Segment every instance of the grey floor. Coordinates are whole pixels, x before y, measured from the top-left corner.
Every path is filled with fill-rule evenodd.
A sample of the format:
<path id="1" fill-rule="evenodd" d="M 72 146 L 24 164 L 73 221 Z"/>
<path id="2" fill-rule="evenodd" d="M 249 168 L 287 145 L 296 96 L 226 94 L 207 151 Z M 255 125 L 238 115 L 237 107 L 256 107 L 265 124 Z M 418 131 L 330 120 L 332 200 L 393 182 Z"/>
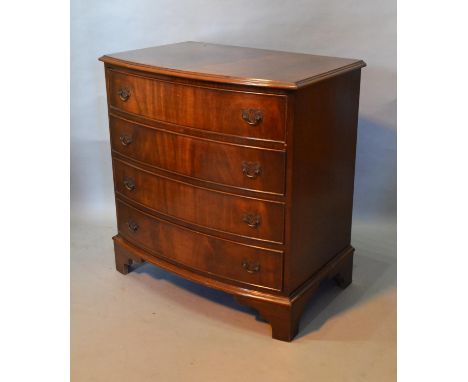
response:
<path id="1" fill-rule="evenodd" d="M 301 322 L 299 335 L 292 343 L 271 340 L 270 325 L 257 319 L 254 311 L 236 304 L 231 296 L 187 281 L 146 263 L 125 277 L 115 270 L 111 237 L 117 232 L 111 215 L 108 219 L 84 218 L 72 218 L 71 257 L 71 376 L 73 382 L 220 381 L 289 381 L 369 381 L 396 381 L 396 228 L 394 222 L 354 222 L 352 243 L 356 249 L 353 284 L 343 291 L 331 283 L 325 284 L 310 302 Z"/>

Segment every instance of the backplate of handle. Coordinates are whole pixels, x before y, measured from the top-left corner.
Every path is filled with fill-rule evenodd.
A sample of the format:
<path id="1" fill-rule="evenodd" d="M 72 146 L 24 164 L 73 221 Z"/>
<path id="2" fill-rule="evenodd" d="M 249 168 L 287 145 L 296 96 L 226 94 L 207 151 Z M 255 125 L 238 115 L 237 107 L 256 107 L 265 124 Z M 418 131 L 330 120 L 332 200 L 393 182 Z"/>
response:
<path id="1" fill-rule="evenodd" d="M 247 272 L 251 274 L 256 273 L 260 271 L 260 264 L 258 263 L 254 263 L 252 264 L 247 261 L 248 260 L 243 260 L 242 265 L 243 269 L 247 271 Z"/>
<path id="2" fill-rule="evenodd" d="M 133 141 L 132 137 L 124 134 L 120 136 L 120 140 L 123 146 L 127 146 L 131 144 Z"/>
<path id="3" fill-rule="evenodd" d="M 249 227 L 256 228 L 261 224 L 261 219 L 260 215 L 251 213 L 247 213 L 245 214 L 244 214 L 242 219 Z"/>
<path id="4" fill-rule="evenodd" d="M 263 113 L 261 110 L 255 109 L 242 109 L 241 111 L 242 119 L 250 125 L 253 126 L 258 125 L 263 119 Z"/>
<path id="5" fill-rule="evenodd" d="M 129 220 L 127 224 L 130 231 L 135 232 L 139 229 L 139 225 L 135 222 L 133 220 Z"/>
<path id="6" fill-rule="evenodd" d="M 130 90 L 127 88 L 120 88 L 118 91 L 119 98 L 123 101 L 126 102 L 129 98 L 131 94 Z"/>
<path id="7" fill-rule="evenodd" d="M 134 191 L 136 189 L 136 185 L 134 180 L 130 178 L 124 178 L 123 183 L 126 189 L 130 191 Z"/>
<path id="8" fill-rule="evenodd" d="M 262 172 L 262 168 L 260 164 L 261 163 L 244 161 L 242 163 L 242 171 L 245 176 L 251 179 L 255 179 L 259 176 L 260 176 Z"/>

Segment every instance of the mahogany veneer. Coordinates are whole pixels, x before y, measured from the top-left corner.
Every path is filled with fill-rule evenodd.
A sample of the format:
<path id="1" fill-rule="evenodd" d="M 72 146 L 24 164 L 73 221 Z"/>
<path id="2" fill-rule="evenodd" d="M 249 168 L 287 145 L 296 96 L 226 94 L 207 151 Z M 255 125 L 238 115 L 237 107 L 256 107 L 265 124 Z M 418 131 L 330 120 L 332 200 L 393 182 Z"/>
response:
<path id="1" fill-rule="evenodd" d="M 289 341 L 297 334 L 301 312 L 323 279 L 334 278 L 343 289 L 351 283 L 354 250 L 350 244 L 356 140 L 361 68 L 365 66 L 364 61 L 191 42 L 187 42 L 103 56 L 99 59 L 105 63 L 117 215 L 118 235 L 114 237 L 116 269 L 125 275 L 131 264 L 147 261 L 196 282 L 233 294 L 239 302 L 255 308 L 272 326 L 273 338 Z"/>

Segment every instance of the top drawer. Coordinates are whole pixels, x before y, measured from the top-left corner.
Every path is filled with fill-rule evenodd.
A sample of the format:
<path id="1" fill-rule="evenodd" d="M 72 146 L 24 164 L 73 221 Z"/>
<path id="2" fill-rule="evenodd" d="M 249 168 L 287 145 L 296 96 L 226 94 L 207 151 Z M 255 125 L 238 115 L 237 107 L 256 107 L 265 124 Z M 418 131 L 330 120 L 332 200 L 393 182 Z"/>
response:
<path id="1" fill-rule="evenodd" d="M 108 70 L 109 88 L 109 99 L 110 105 L 123 111 L 162 121 L 199 129 L 232 135 L 268 140 L 285 141 L 285 123 L 286 95 L 260 94 L 195 86 L 154 79 L 112 70 Z"/>

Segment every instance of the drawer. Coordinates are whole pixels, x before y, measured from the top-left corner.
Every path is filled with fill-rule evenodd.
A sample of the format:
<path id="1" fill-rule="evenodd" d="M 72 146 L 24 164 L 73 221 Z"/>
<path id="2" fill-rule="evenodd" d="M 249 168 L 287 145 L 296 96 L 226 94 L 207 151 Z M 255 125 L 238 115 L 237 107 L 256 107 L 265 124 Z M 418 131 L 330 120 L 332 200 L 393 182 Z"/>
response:
<path id="1" fill-rule="evenodd" d="M 209 140 L 191 137 L 128 122 L 120 118 L 110 117 L 112 149 L 120 154 L 156 167 L 208 181 L 241 188 L 278 194 L 284 194 L 285 184 L 285 152 L 281 151 L 262 149 L 217 142 Z"/>
<path id="2" fill-rule="evenodd" d="M 247 237 L 279 243 L 283 243 L 284 219 L 284 204 L 282 203 L 240 196 L 199 187 L 148 172 L 118 160 L 113 159 L 115 190 L 128 198 L 160 213 L 205 227 Z"/>
<path id="3" fill-rule="evenodd" d="M 250 284 L 278 290 L 282 289 L 282 252 L 253 247 L 203 234 L 151 216 L 129 206 L 121 201 L 116 200 L 117 209 L 118 231 L 122 237 L 144 249 L 188 267 L 224 278 Z"/>
<path id="4" fill-rule="evenodd" d="M 123 111 L 158 120 L 194 128 L 232 135 L 268 140 L 285 141 L 285 122 L 286 96 L 269 94 L 261 94 L 218 89 L 189 85 L 143 77 L 116 71 L 108 70 L 109 88 L 108 96 L 110 105 Z"/>

